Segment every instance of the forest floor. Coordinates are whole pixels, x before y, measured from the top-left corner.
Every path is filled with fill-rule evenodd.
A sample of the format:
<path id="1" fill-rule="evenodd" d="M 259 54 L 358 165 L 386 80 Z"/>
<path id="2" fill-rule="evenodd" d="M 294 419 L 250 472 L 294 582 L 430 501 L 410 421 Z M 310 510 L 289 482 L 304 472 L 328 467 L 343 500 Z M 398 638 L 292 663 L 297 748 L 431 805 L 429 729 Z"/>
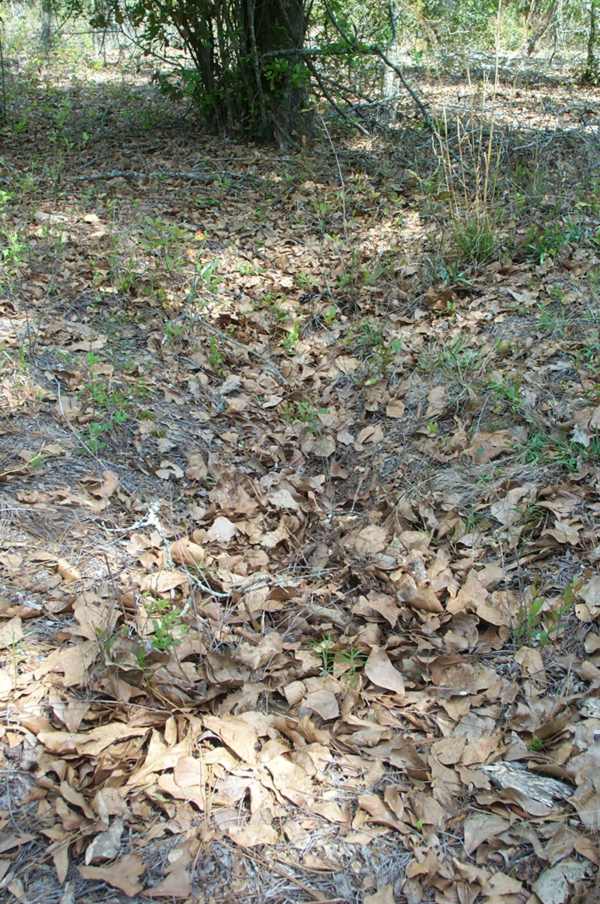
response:
<path id="1" fill-rule="evenodd" d="M 598 830 L 600 826 L 600 94 L 561 83 L 501 83 L 495 91 L 473 81 L 426 78 L 422 84 L 438 137 L 407 116 L 392 133 L 368 138 L 333 132 L 303 152 L 285 154 L 208 137 L 134 73 L 99 66 L 80 74 L 56 61 L 52 67 L 13 70 L 14 105 L 0 135 L 0 482 L 0 696 L 1 700 L 0 899 L 27 903 L 187 901 L 551 904 L 600 901 Z"/>

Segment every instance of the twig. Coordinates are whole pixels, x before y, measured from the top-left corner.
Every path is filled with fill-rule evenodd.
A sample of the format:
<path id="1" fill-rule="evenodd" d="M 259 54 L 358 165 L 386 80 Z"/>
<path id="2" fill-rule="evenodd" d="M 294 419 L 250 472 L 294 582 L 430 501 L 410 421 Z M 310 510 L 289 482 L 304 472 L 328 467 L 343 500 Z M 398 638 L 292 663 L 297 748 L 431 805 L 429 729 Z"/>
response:
<path id="1" fill-rule="evenodd" d="M 404 88 L 410 96 L 422 117 L 429 129 L 433 130 L 433 124 L 429 113 L 425 105 L 418 96 L 416 92 L 410 85 L 406 79 L 402 71 L 396 64 L 392 62 L 383 50 L 379 47 L 374 47 L 372 50 L 382 61 L 386 65 L 394 71 Z"/>
<path id="2" fill-rule="evenodd" d="M 304 891 L 311 899 L 316 904 L 343 904 L 345 899 L 337 898 L 324 898 L 321 893 L 314 890 L 306 884 L 292 875 L 272 858 L 268 860 L 262 858 L 254 851 L 251 852 L 247 849 L 241 848 L 241 853 L 249 859 L 284 878 Z M 299 863 L 297 867 L 302 868 Z M 289 869 L 293 868 L 290 865 Z"/>
<path id="3" fill-rule="evenodd" d="M 308 57 L 305 61 L 307 67 L 314 77 L 317 82 L 322 93 L 325 98 L 342 119 L 346 121 L 354 128 L 360 131 L 363 135 L 368 136 L 369 132 L 367 128 L 353 118 L 339 106 L 331 94 L 327 89 L 313 62 Z"/>

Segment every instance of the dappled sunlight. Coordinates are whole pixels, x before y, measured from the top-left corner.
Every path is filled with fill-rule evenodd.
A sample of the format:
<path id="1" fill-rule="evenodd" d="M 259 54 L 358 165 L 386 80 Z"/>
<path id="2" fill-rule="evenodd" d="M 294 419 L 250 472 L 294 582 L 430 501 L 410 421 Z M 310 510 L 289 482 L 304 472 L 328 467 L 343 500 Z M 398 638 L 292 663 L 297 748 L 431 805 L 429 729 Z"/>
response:
<path id="1" fill-rule="evenodd" d="M 7 708 L 5 771 L 31 770 L 31 783 L 16 784 L 10 808 L 21 854 L 5 873 L 27 885 L 20 900 L 59 899 L 67 883 L 78 899 L 109 894 L 223 901 L 224 885 L 240 900 L 448 901 L 458 894 L 515 904 L 532 899 L 537 874 L 552 869 L 549 845 L 571 858 L 583 878 L 597 861 L 592 835 L 597 819 L 593 691 L 599 673 L 596 511 L 600 454 L 600 194 L 589 163 L 599 98 L 593 90 L 570 102 L 562 88 L 503 85 L 477 120 L 480 86 L 441 78 L 424 83 L 436 132 L 410 120 L 368 139 L 336 127 L 304 149 L 284 153 L 209 136 L 132 74 L 92 69 L 79 83 L 47 70 L 53 103 L 37 83 L 15 105 L 18 116 L 5 126 L 0 207 L 0 405 L 1 411 L 0 696 Z"/>

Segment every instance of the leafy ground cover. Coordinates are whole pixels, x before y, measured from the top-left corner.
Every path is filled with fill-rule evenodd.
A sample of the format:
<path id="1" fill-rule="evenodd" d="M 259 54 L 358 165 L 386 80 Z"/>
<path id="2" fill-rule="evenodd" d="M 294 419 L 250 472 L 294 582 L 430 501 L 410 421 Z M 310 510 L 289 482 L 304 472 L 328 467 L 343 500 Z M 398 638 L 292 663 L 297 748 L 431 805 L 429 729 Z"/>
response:
<path id="1" fill-rule="evenodd" d="M 33 73 L 18 83 L 18 115 L 2 129 L 1 235 L 2 541 L 0 560 L 0 696 L 3 700 L 0 871 L 4 900 L 80 902 L 172 900 L 552 904 L 598 897 L 600 616 L 600 367 L 599 96 L 564 85 L 425 81 L 437 135 L 406 119 L 387 139 L 331 134 L 304 152 L 286 155 L 208 138 L 132 75 L 104 70 L 74 76 L 71 67 Z"/>

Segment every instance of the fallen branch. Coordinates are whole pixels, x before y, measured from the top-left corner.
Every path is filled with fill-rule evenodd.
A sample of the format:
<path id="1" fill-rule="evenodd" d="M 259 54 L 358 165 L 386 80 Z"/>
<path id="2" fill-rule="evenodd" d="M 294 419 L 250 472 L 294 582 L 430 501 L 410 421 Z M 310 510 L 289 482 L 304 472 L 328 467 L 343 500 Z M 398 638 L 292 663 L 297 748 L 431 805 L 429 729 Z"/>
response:
<path id="1" fill-rule="evenodd" d="M 392 62 L 382 49 L 378 47 L 374 47 L 373 52 L 381 59 L 384 64 L 393 70 L 404 88 L 410 96 L 418 110 L 423 120 L 429 129 L 433 130 L 433 124 L 427 108 L 414 89 L 410 85 L 406 79 L 401 69 L 396 64 Z"/>
<path id="2" fill-rule="evenodd" d="M 369 135 L 368 129 L 342 109 L 337 103 L 333 97 L 329 92 L 312 61 L 307 58 L 305 61 L 307 67 L 317 82 L 322 94 L 339 116 L 347 122 L 354 128 L 360 131 L 365 136 Z"/>

